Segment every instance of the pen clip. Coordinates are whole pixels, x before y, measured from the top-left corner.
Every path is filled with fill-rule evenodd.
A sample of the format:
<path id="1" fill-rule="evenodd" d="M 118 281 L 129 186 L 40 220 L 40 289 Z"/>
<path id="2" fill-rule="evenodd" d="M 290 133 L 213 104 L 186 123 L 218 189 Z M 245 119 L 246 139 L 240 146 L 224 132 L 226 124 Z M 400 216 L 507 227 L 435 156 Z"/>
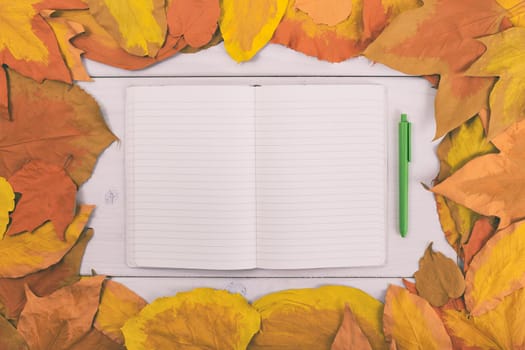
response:
<path id="1" fill-rule="evenodd" d="M 411 124 L 410 122 L 407 122 L 407 161 L 410 162 L 411 162 Z"/>

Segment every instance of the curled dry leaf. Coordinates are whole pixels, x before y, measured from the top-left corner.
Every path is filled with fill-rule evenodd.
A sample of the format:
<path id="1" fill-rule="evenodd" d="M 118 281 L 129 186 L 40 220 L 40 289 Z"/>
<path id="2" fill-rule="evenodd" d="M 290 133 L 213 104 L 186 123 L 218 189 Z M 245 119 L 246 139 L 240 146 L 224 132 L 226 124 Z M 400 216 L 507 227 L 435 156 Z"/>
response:
<path id="1" fill-rule="evenodd" d="M 296 9 L 300 10 L 308 14 L 316 24 L 325 24 L 330 26 L 334 26 L 348 18 L 350 16 L 352 9 L 352 0 L 330 0 L 326 1 L 318 0 L 296 0 L 294 5 Z"/>
<path id="2" fill-rule="evenodd" d="M 82 259 L 87 245 L 93 234 L 93 229 L 88 229 L 82 233 L 75 245 L 57 264 L 53 265 L 46 269 L 18 278 L 0 278 L 0 305 L 4 305 L 4 313 L 7 318 L 16 322 L 26 302 L 25 288 L 26 284 L 34 294 L 38 296 L 46 296 L 63 287 L 78 281 L 80 277 L 79 273 Z"/>
<path id="3" fill-rule="evenodd" d="M 73 246 L 77 241 L 83 230 L 89 218 L 94 206 L 85 205 L 80 207 L 79 212 L 67 229 L 65 235 L 65 241 L 59 239 L 52 223 L 48 222 L 34 231 L 14 236 L 6 236 L 0 243 L 0 277 L 17 278 L 45 269 L 59 262 L 62 258 Z"/>
<path id="4" fill-rule="evenodd" d="M 123 285 L 117 282 L 112 281 L 108 281 L 104 287 L 97 315 L 95 319 L 94 327 L 113 341 L 120 344 L 124 344 L 124 337 L 121 330 L 127 320 L 137 315 L 147 304 L 145 300 Z"/>
<path id="5" fill-rule="evenodd" d="M 4 318 L 0 316 L 0 349 L 5 350 L 30 350 L 26 342 L 22 336 L 10 322 Z"/>
<path id="6" fill-rule="evenodd" d="M 46 350 L 67 349 L 81 339 L 91 330 L 94 317 L 98 307 L 101 287 L 105 279 L 104 275 L 94 277 L 86 277 L 71 285 L 60 289 L 45 297 L 37 297 L 26 287 L 27 303 L 20 316 L 17 328 L 24 338 L 31 350 Z"/>
<path id="7" fill-rule="evenodd" d="M 373 350 L 367 338 L 363 333 L 353 314 L 348 305 L 345 305 L 343 320 L 341 325 L 338 330 L 334 340 L 331 347 L 331 350 L 351 350 L 356 349 L 369 350 Z"/>
<path id="8" fill-rule="evenodd" d="M 339 62 L 360 54 L 366 47 L 384 28 L 395 16 L 402 12 L 420 6 L 420 0 L 366 0 L 352 0 L 352 10 L 345 20 L 333 26 L 321 25 L 316 23 L 313 18 L 302 11 L 296 11 L 297 0 L 290 0 L 287 10 L 273 37 L 272 42 L 284 45 L 307 55 L 331 62 Z"/>
<path id="9" fill-rule="evenodd" d="M 393 20 L 382 33 L 366 50 L 364 54 L 368 58 L 409 74 L 420 75 L 429 75 L 440 74 L 440 79 L 435 103 L 436 139 L 459 126 L 486 107 L 488 93 L 494 82 L 494 78 L 465 77 L 465 70 L 484 52 L 484 46 L 474 38 L 495 33 L 510 25 L 505 21 L 506 11 L 493 0 L 426 0 L 422 7 L 402 13 Z"/>
<path id="10" fill-rule="evenodd" d="M 286 10 L 288 4 L 288 0 L 253 0 L 249 1 L 241 0 L 222 0 L 221 3 L 220 29 L 224 40 L 225 48 L 228 53 L 235 61 L 240 62 L 249 60 L 262 48 L 267 44 L 272 37 Z"/>
<path id="11" fill-rule="evenodd" d="M 504 297 L 525 286 L 525 221 L 520 221 L 500 231 L 493 236 L 473 259 L 466 274 L 466 284 L 465 301 L 468 309 L 472 315 L 477 316 L 487 312 L 497 306 Z"/>
<path id="12" fill-rule="evenodd" d="M 86 58 L 112 66 L 128 70 L 135 70 L 145 68 L 174 55 L 187 45 L 183 38 L 175 38 L 169 35 L 167 37 L 163 47 L 159 51 L 156 57 L 138 56 L 133 55 L 122 49 L 118 43 L 95 19 L 87 9 L 82 11 L 57 11 L 54 16 L 81 24 L 85 28 L 85 33 L 76 37 L 72 40 L 74 46 L 82 50 Z"/>
<path id="13" fill-rule="evenodd" d="M 87 0 L 90 12 L 101 26 L 111 34 L 124 50 L 136 56 L 144 56 L 155 57 L 164 43 L 167 30 L 167 25 L 165 7 L 165 0 L 159 0 L 128 1 L 124 3 L 112 0 Z"/>
<path id="14" fill-rule="evenodd" d="M 245 349 L 253 335 L 259 330 L 260 322 L 260 316 L 241 295 L 207 288 L 201 288 L 186 292 L 182 292 L 172 297 L 159 298 L 148 305 L 135 317 L 128 320 L 122 328 L 125 339 L 126 348 L 130 350 L 169 349 L 188 347 L 196 349 L 238 350 Z"/>
<path id="15" fill-rule="evenodd" d="M 4 155 L 0 162 L 0 176 L 10 177 L 26 163 L 30 160 L 37 159 L 65 168 L 67 172 L 78 186 L 83 183 L 90 177 L 99 154 L 115 140 L 115 136 L 109 130 L 102 116 L 98 105 L 92 97 L 79 87 L 53 81 L 49 81 L 39 84 L 14 72 L 9 72 L 12 121 L 0 120 L 0 150 Z"/>
<path id="16" fill-rule="evenodd" d="M 184 37 L 185 42 L 190 46 L 194 48 L 203 47 L 211 41 L 215 34 L 218 26 L 218 22 L 220 15 L 220 9 L 219 0 L 170 0 L 167 9 L 167 16 L 169 35 L 176 37 Z"/>
<path id="17" fill-rule="evenodd" d="M 56 36 L 45 21 L 41 13 L 47 10 L 63 9 L 86 8 L 86 4 L 79 0 L 19 0 L 15 1 L 3 1 L 0 5 L 0 67 L 6 65 L 22 74 L 40 82 L 46 79 L 58 80 L 71 83 L 71 76 L 59 49 Z M 0 71 L 0 116 L 6 118 L 8 114 L 8 86 L 3 67 Z"/>
<path id="18" fill-rule="evenodd" d="M 525 311 L 525 289 L 522 288 L 505 297 L 496 308 L 480 316 L 469 316 L 465 313 L 452 310 L 448 310 L 444 314 L 445 323 L 449 332 L 456 342 L 463 345 L 462 349 L 468 347 L 467 349 L 521 349 L 525 343 L 525 326 L 523 328 Z"/>
<path id="19" fill-rule="evenodd" d="M 525 202 L 521 199 L 525 197 L 525 186 L 515 186 L 525 181 L 525 121 L 514 125 L 492 140 L 493 144 L 501 151 L 497 154 L 488 154 L 473 159 L 452 175 L 432 189 L 433 192 L 444 196 L 479 213 L 488 216 L 496 216 L 500 218 L 499 228 L 503 228 L 525 216 Z"/>
<path id="20" fill-rule="evenodd" d="M 15 192 L 20 193 L 21 196 L 17 203 L 16 209 L 11 216 L 11 224 L 6 234 L 12 235 L 27 231 L 32 231 L 48 220 L 52 221 L 59 239 L 64 240 L 64 232 L 74 216 L 76 201 L 76 197 L 77 187 L 62 167 L 50 164 L 38 160 L 34 160 L 26 164 L 9 179 L 10 182 Z"/>
<path id="21" fill-rule="evenodd" d="M 401 287 L 390 285 L 387 291 L 383 319 L 384 331 L 386 339 L 390 342 L 395 341 L 398 349 L 407 349 L 444 350 L 448 349 L 452 350 L 452 344 L 441 320 L 427 301 L 417 295 L 413 294 Z"/>
<path id="22" fill-rule="evenodd" d="M 254 338 L 249 347 L 250 350 L 263 349 L 285 349 L 300 348 L 304 350 L 328 349 L 331 345 L 343 318 L 345 304 L 349 305 L 359 326 L 367 338 L 373 349 L 386 349 L 381 323 L 381 317 L 383 309 L 382 303 L 358 289 L 341 286 L 325 286 L 314 289 L 302 289 L 281 291 L 267 295 L 255 301 L 253 305 L 259 312 L 262 318 L 261 330 Z"/>
<path id="23" fill-rule="evenodd" d="M 15 194 L 12 187 L 5 178 L 0 177 L 0 240 L 3 239 L 8 224 L 10 220 L 9 213 L 14 210 L 15 204 Z"/>
<path id="24" fill-rule="evenodd" d="M 465 281 L 462 273 L 456 263 L 451 259 L 438 252 L 432 251 L 432 244 L 430 244 L 424 255 L 419 261 L 419 269 L 414 275 L 417 290 L 419 295 L 424 298 L 432 305 L 438 307 L 445 305 L 451 299 L 458 298 L 464 293 L 465 287 Z"/>
<path id="25" fill-rule="evenodd" d="M 500 33 L 479 39 L 479 41 L 485 45 L 486 49 L 485 53 L 470 67 L 466 73 L 467 75 L 479 77 L 499 77 L 490 94 L 490 104 L 491 116 L 488 131 L 488 137 L 491 139 L 516 122 L 525 119 L 525 85 L 522 77 L 525 73 L 525 28 L 518 27 L 508 29 Z"/>

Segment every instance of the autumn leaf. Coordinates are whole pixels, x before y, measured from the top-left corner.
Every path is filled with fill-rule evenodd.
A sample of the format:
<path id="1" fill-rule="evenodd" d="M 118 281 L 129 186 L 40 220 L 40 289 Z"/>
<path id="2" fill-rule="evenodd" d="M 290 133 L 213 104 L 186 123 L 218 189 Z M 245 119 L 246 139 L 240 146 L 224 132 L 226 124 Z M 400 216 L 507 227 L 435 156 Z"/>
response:
<path id="1" fill-rule="evenodd" d="M 255 301 L 252 305 L 260 312 L 262 319 L 261 331 L 254 338 L 249 346 L 249 350 L 264 349 L 288 349 L 299 348 L 303 350 L 329 349 L 343 319 L 343 313 L 346 303 L 350 307 L 361 329 L 374 349 L 386 349 L 381 323 L 381 317 L 383 309 L 382 303 L 358 289 L 341 286 L 325 286 L 314 289 L 302 289 L 282 291 L 266 295 Z"/>
<path id="2" fill-rule="evenodd" d="M 330 0 L 326 1 L 314 0 L 296 0 L 294 5 L 297 10 L 300 10 L 308 14 L 316 24 L 325 24 L 330 26 L 334 26 L 348 18 L 350 16 L 352 9 L 352 0 Z"/>
<path id="3" fill-rule="evenodd" d="M 12 121 L 0 120 L 0 152 L 5 155 L 0 160 L 0 176 L 10 177 L 26 163 L 30 160 L 37 159 L 65 168 L 77 185 L 84 183 L 90 176 L 99 154 L 115 140 L 115 136 L 110 132 L 101 114 L 97 103 L 90 95 L 76 85 L 72 87 L 64 83 L 49 81 L 39 84 L 10 70 L 10 85 Z"/>
<path id="4" fill-rule="evenodd" d="M 77 342 L 66 350 L 125 350 L 125 347 L 113 341 L 100 332 L 95 329 L 93 329 Z"/>
<path id="5" fill-rule="evenodd" d="M 59 262 L 66 253 L 71 249 L 78 239 L 82 232 L 89 218 L 94 206 L 85 205 L 80 207 L 79 212 L 67 229 L 65 235 L 65 241 L 59 239 L 52 223 L 48 222 L 34 231 L 14 236 L 7 236 L 2 240 L 0 240 L 0 277 L 4 277 L 13 278 L 22 277 L 31 273 L 42 270 Z"/>
<path id="6" fill-rule="evenodd" d="M 260 322 L 260 317 L 256 310 L 252 308 L 240 294 L 232 294 L 226 291 L 206 288 L 199 288 L 191 291 L 178 293 L 172 297 L 159 298 L 143 308 L 139 315 L 127 321 L 122 328 L 127 349 L 132 350 L 167 349 L 181 348 L 238 350 L 245 349 L 253 335 L 259 330 Z"/>
<path id="7" fill-rule="evenodd" d="M 10 220 L 9 213 L 14 210 L 15 204 L 15 194 L 13 190 L 11 185 L 7 182 L 5 178 L 0 177 L 0 240 L 3 239 L 8 224 Z"/>
<path id="8" fill-rule="evenodd" d="M 5 350 L 29 350 L 29 348 L 23 337 L 18 332 L 15 327 L 4 318 L 0 316 L 0 349 Z"/>
<path id="9" fill-rule="evenodd" d="M 229 55 L 237 62 L 248 61 L 261 49 L 267 44 L 272 37 L 286 10 L 289 0 L 252 0 L 248 2 L 243 0 L 221 0 L 221 14 L 219 23 L 224 42 L 225 48 Z"/>
<path id="10" fill-rule="evenodd" d="M 419 295 L 427 300 L 431 305 L 439 307 L 445 305 L 451 299 L 458 298 L 464 293 L 465 287 L 465 281 L 463 275 L 455 262 L 451 259 L 438 252 L 432 251 L 432 244 L 430 244 L 425 252 L 424 256 L 419 261 L 419 269 L 414 275 L 416 282 L 416 287 Z"/>
<path id="11" fill-rule="evenodd" d="M 198 48 L 204 46 L 210 42 L 216 31 L 218 26 L 218 22 L 220 15 L 220 9 L 219 0 L 171 0 L 167 8 L 167 18 L 169 31 L 169 35 L 176 37 L 184 37 L 185 42 L 190 46 L 194 48 Z"/>
<path id="12" fill-rule="evenodd" d="M 476 221 L 473 228 L 472 233 L 467 243 L 462 246 L 464 265 L 463 270 L 467 271 L 473 258 L 494 234 L 495 230 L 491 219 L 486 217 L 482 217 Z"/>
<path id="13" fill-rule="evenodd" d="M 15 1 L 3 1 L 0 5 L 0 67 L 6 65 L 22 74 L 40 82 L 46 79 L 58 80 L 71 83 L 71 75 L 61 55 L 55 35 L 41 14 L 44 10 L 86 8 L 86 4 L 79 0 L 19 0 Z M 2 68 L 0 72 L 0 116 L 8 117 L 8 91 L 7 80 Z"/>
<path id="14" fill-rule="evenodd" d="M 163 45 L 165 40 L 167 29 L 165 6 L 165 0 L 127 1 L 103 0 L 87 0 L 89 7 L 91 13 L 99 24 L 113 36 L 122 48 L 133 55 L 155 57 L 160 49 Z"/>
<path id="15" fill-rule="evenodd" d="M 24 338 L 31 350 L 47 350 L 66 349 L 77 342 L 91 330 L 93 320 L 98 307 L 101 288 L 105 276 L 84 277 L 79 281 L 69 286 L 62 288 L 47 296 L 41 297 L 34 295 L 30 289 L 26 288 L 27 303 L 20 316 L 17 328 Z"/>
<path id="16" fill-rule="evenodd" d="M 62 19 L 81 24 L 86 32 L 82 35 L 77 36 L 72 39 L 73 45 L 84 52 L 84 57 L 96 61 L 112 66 L 128 70 L 135 70 L 145 68 L 174 55 L 187 45 L 184 38 L 176 38 L 168 35 L 163 46 L 154 58 L 145 56 L 136 56 L 129 53 L 122 49 L 119 44 L 95 19 L 87 9 L 82 11 L 59 11 L 55 12 L 55 16 Z"/>
<path id="17" fill-rule="evenodd" d="M 494 78 L 465 77 L 465 70 L 484 52 L 484 46 L 474 38 L 495 33 L 509 25 L 505 20 L 506 11 L 493 0 L 426 0 L 422 7 L 404 12 L 395 18 L 382 33 L 365 51 L 365 56 L 374 61 L 380 62 L 405 73 L 416 75 L 429 75 L 440 74 L 440 79 L 435 103 L 436 139 L 459 126 L 486 107 L 489 90 L 494 82 Z"/>
<path id="18" fill-rule="evenodd" d="M 508 16 L 513 25 L 517 27 L 521 27 L 525 26 L 525 8 L 523 0 L 496 0 L 501 6 L 508 10 Z"/>
<path id="19" fill-rule="evenodd" d="M 493 144 L 499 149 L 501 153 L 483 155 L 472 160 L 448 178 L 434 187 L 432 191 L 466 207 L 486 216 L 496 216 L 500 218 L 499 228 L 503 228 L 525 216 L 525 202 L 521 199 L 525 197 L 525 187 L 517 185 L 525 181 L 525 121 L 516 124 L 492 140 Z"/>
<path id="20" fill-rule="evenodd" d="M 17 201 L 16 209 L 11 216 L 12 222 L 6 234 L 12 235 L 27 231 L 32 231 L 48 220 L 52 221 L 59 239 L 64 240 L 64 232 L 74 216 L 76 202 L 75 199 L 77 190 L 76 186 L 72 181 L 63 168 L 37 160 L 27 163 L 27 164 L 8 179 L 15 192 L 20 193 L 22 197 Z"/>
<path id="21" fill-rule="evenodd" d="M 468 75 L 478 77 L 499 77 L 490 94 L 490 106 L 491 114 L 488 137 L 492 138 L 497 135 L 516 122 L 525 118 L 525 85 L 522 77 L 525 72 L 525 28 L 511 28 L 500 33 L 479 39 L 479 40 L 486 48 L 485 53 L 470 67 L 466 73 Z"/>
<path id="22" fill-rule="evenodd" d="M 373 350 L 366 336 L 364 335 L 348 305 L 345 305 L 343 320 L 341 325 L 336 335 L 333 344 L 332 342 L 331 350 L 351 350 L 356 349 L 369 350 Z"/>
<path id="23" fill-rule="evenodd" d="M 112 340 L 120 344 L 124 344 L 124 338 L 121 329 L 127 320 L 135 316 L 147 305 L 146 301 L 123 285 L 117 282 L 112 281 L 108 281 L 105 286 L 103 291 L 98 313 L 95 319 L 94 327 Z"/>
<path id="24" fill-rule="evenodd" d="M 466 346 L 476 349 L 522 349 L 525 344 L 525 326 L 523 328 L 525 311 L 525 289 L 522 288 L 505 297 L 497 307 L 491 311 L 479 316 L 468 316 L 464 313 L 451 310 L 445 312 L 444 318 L 448 329 L 452 336 L 460 341 Z"/>
<path id="25" fill-rule="evenodd" d="M 510 294 L 516 290 L 525 286 L 525 221 L 520 221 L 496 233 L 472 260 L 466 275 L 466 282 L 465 301 L 468 309 L 472 315 L 477 316 L 482 314 L 494 308 L 505 296 Z"/>
<path id="26" fill-rule="evenodd" d="M 4 305 L 5 311 L 5 315 L 8 319 L 16 321 L 26 302 L 25 288 L 26 284 L 37 296 L 46 296 L 63 287 L 78 281 L 80 277 L 79 273 L 82 259 L 87 245 L 93 234 L 93 229 L 88 229 L 82 233 L 78 240 L 71 250 L 56 264 L 44 270 L 18 278 L 0 278 L 0 305 Z"/>
<path id="27" fill-rule="evenodd" d="M 366 47 L 384 28 L 393 18 L 403 11 L 414 8 L 420 5 L 420 0 L 352 0 L 351 11 L 345 20 L 333 26 L 321 25 L 306 13 L 296 9 L 297 0 L 290 0 L 287 10 L 273 37 L 272 42 L 286 46 L 310 56 L 332 62 L 339 62 L 360 54 Z"/>
<path id="28" fill-rule="evenodd" d="M 398 286 L 390 285 L 387 291 L 385 299 L 385 306 L 383 320 L 385 336 L 389 342 L 394 340 L 398 349 L 419 349 L 430 350 L 434 349 L 439 350 L 452 349 L 451 340 L 447 333 L 441 320 L 426 300 Z"/>
<path id="29" fill-rule="evenodd" d="M 50 25 L 57 38 L 60 50 L 69 69 L 73 79 L 79 81 L 92 81 L 84 66 L 81 57 L 83 51 L 73 46 L 71 42 L 72 39 L 84 33 L 84 27 L 79 23 L 68 21 L 62 18 L 51 16 L 46 18 L 46 22 Z"/>

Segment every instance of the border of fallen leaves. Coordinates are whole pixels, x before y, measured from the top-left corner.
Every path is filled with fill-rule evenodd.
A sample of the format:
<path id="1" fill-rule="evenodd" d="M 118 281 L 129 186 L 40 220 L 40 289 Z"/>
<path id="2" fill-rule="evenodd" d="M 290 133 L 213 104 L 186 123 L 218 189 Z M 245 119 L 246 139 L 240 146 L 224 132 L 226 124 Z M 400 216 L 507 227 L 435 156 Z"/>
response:
<path id="1" fill-rule="evenodd" d="M 118 8 L 109 0 L 27 0 L 0 5 L 0 19 L 26 36 L 18 43 L 7 29 L 0 36 L 0 151 L 4 151 L 0 164 L 0 349 L 160 349 L 185 347 L 227 349 L 414 349 L 515 349 L 524 347 L 525 281 L 525 226 L 521 184 L 525 166 L 524 96 L 519 79 L 519 60 L 525 58 L 525 2 L 520 0 L 428 0 L 423 4 L 416 0 L 361 0 L 340 2 L 337 13 L 325 12 L 316 0 L 254 0 L 249 3 L 238 0 L 152 0 L 129 3 L 127 8 Z M 342 61 L 360 54 L 409 74 L 425 76 L 438 90 L 436 101 L 437 136 L 445 135 L 437 150 L 441 168 L 432 187 L 442 228 L 449 243 L 458 252 L 459 264 L 428 247 L 420 261 L 414 283 L 403 279 L 405 288 L 389 285 L 384 304 L 355 288 L 340 286 L 281 291 L 248 303 L 241 295 L 202 287 L 148 303 L 126 287 L 103 276 L 79 276 L 81 259 L 94 230 L 85 227 L 94 208 L 86 204 L 76 208 L 75 192 L 91 175 L 97 157 L 116 139 L 105 124 L 96 101 L 72 82 L 90 79 L 82 64 L 81 56 L 126 69 L 142 69 L 177 54 L 198 52 L 223 41 L 228 54 L 237 62 L 249 60 L 270 41 L 331 62 Z M 450 24 L 457 27 L 456 55 L 426 38 L 429 27 L 438 41 L 444 36 L 434 30 Z M 472 30 L 468 23 L 488 23 Z"/>

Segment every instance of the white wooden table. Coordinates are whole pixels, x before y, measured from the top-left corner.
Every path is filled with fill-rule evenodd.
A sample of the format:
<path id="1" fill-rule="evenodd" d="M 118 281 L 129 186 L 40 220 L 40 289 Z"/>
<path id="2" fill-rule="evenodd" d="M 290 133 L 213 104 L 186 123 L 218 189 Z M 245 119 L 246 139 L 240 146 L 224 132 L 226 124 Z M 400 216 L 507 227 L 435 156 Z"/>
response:
<path id="1" fill-rule="evenodd" d="M 447 244 L 440 228 L 432 195 L 422 187 L 421 183 L 430 184 L 438 170 L 438 161 L 435 155 L 436 142 L 432 142 L 435 128 L 433 102 L 435 92 L 423 78 L 405 76 L 380 65 L 373 65 L 362 57 L 337 64 L 322 62 L 278 45 L 269 45 L 252 61 L 239 65 L 227 56 L 221 44 L 200 53 L 176 56 L 151 68 L 137 72 L 126 71 L 87 61 L 88 72 L 94 77 L 94 82 L 79 84 L 97 99 L 110 128 L 121 139 L 108 148 L 99 160 L 92 178 L 80 189 L 79 202 L 96 204 L 97 208 L 89 225 L 95 229 L 95 236 L 89 245 L 82 266 L 82 272 L 89 275 L 93 268 L 97 273 L 111 275 L 150 301 L 158 297 L 197 287 L 221 288 L 241 293 L 251 300 L 270 292 L 284 289 L 312 287 L 329 284 L 342 284 L 359 288 L 382 300 L 389 283 L 400 284 L 400 277 L 410 277 L 417 269 L 418 260 L 431 240 L 435 248 L 454 258 L 454 252 Z M 125 260 L 125 246 L 124 209 L 125 200 L 123 147 L 125 98 L 125 87 L 133 85 L 199 84 L 247 84 L 278 84 L 301 83 L 323 84 L 364 83 L 382 84 L 387 87 L 388 124 L 388 209 L 387 264 L 379 267 L 302 270 L 278 270 L 214 271 L 154 269 L 140 269 L 127 267 Z M 412 161 L 410 171 L 410 215 L 409 232 L 406 238 L 400 238 L 397 227 L 397 124 L 401 112 L 407 113 L 412 122 Z"/>

